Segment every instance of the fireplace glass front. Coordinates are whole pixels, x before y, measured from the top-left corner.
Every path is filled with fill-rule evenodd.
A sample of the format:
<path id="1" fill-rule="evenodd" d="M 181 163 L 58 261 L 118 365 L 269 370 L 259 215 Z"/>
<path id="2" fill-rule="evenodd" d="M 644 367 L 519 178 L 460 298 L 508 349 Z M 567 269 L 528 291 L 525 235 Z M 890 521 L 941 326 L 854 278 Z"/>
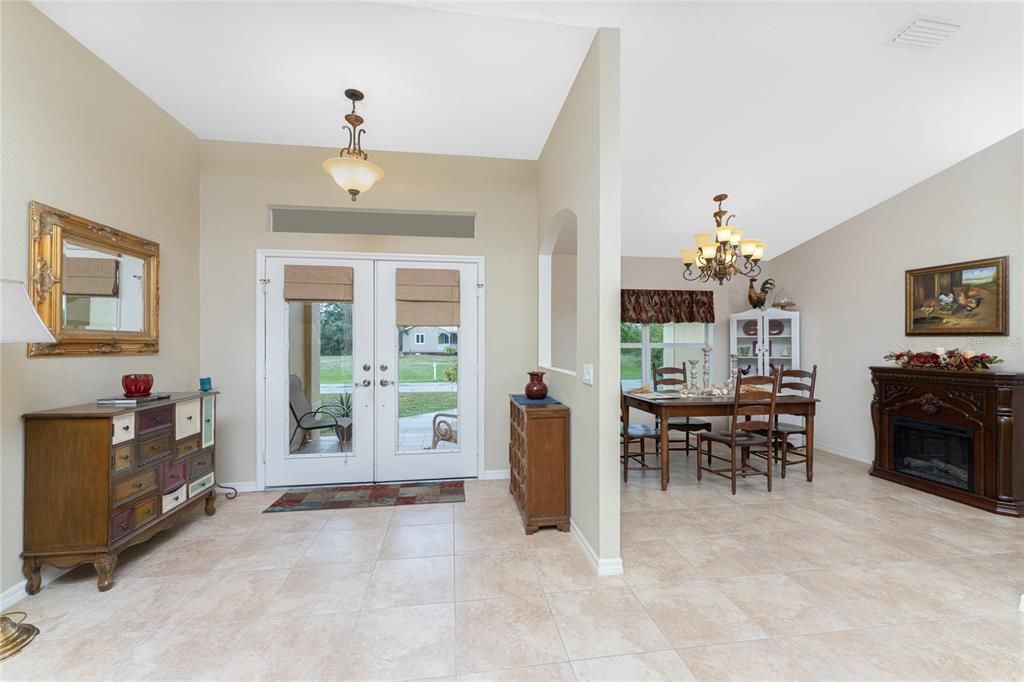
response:
<path id="1" fill-rule="evenodd" d="M 973 470 L 974 432 L 970 428 L 896 417 L 893 423 L 893 453 L 895 469 L 899 472 L 963 490 L 973 490 Z"/>

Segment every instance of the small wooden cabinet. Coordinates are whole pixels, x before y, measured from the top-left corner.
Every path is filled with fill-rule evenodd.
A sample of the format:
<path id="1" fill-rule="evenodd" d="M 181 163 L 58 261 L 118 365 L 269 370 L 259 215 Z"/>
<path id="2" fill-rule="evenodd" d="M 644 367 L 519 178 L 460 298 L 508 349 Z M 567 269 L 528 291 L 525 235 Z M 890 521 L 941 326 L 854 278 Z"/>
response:
<path id="1" fill-rule="evenodd" d="M 46 564 L 66 568 L 92 562 L 97 572 L 100 591 L 111 589 L 118 554 L 129 546 L 143 542 L 178 521 L 182 514 L 202 502 L 207 515 L 215 514 L 214 438 L 216 393 L 172 393 L 169 399 L 128 407 L 88 404 L 25 415 L 25 474 L 23 566 L 28 594 L 39 592 L 41 567 Z"/>
<path id="2" fill-rule="evenodd" d="M 512 395 L 510 402 L 510 442 L 509 446 L 510 490 L 522 517 L 527 534 L 534 534 L 540 527 L 554 526 L 565 532 L 569 532 L 569 408 L 559 403 L 538 403 L 519 395 Z"/>

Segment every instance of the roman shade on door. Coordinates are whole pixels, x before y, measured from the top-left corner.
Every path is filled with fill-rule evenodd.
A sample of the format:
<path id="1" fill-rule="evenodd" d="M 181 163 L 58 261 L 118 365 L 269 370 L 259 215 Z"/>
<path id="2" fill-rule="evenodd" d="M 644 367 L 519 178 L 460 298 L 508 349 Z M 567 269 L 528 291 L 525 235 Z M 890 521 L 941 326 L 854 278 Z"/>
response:
<path id="1" fill-rule="evenodd" d="M 297 265 L 289 264 L 284 266 L 284 277 L 283 298 L 288 301 L 320 301 L 353 302 L 353 267 L 344 266 Z"/>
<path id="2" fill-rule="evenodd" d="M 106 258 L 75 258 L 66 258 L 63 262 L 63 275 L 62 280 L 63 292 L 68 295 L 99 296 L 113 297 L 117 295 L 117 284 L 118 260 Z"/>
<path id="3" fill-rule="evenodd" d="M 451 269 L 397 268 L 395 276 L 396 320 L 399 326 L 460 326 L 460 286 L 459 271 Z"/>

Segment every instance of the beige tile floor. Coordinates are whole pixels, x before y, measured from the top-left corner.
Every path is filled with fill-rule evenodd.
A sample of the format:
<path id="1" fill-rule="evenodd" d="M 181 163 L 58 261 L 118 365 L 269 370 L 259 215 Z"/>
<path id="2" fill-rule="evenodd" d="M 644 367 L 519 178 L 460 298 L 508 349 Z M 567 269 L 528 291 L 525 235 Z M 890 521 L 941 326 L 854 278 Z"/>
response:
<path id="1" fill-rule="evenodd" d="M 693 679 L 708 680 L 1024 679 L 1024 615 L 1016 610 L 1024 585 L 1024 521 L 986 514 L 869 477 L 861 464 L 821 453 L 813 485 L 793 474 L 767 495 L 761 479 L 750 479 L 733 498 L 724 479 L 695 482 L 691 464 L 679 456 L 669 491 L 661 492 L 655 475 L 633 476 L 622 490 L 622 533 L 625 576 L 597 578 L 570 535 L 551 530 L 525 537 L 502 481 L 468 482 L 465 504 L 260 515 L 277 493 L 255 493 L 220 503 L 216 517 L 195 516 L 145 545 L 125 552 L 114 590 L 97 594 L 90 569 L 78 569 L 20 604 L 43 632 L 26 652 L 0 666 L 0 678 L 410 679 L 523 680 Z"/>

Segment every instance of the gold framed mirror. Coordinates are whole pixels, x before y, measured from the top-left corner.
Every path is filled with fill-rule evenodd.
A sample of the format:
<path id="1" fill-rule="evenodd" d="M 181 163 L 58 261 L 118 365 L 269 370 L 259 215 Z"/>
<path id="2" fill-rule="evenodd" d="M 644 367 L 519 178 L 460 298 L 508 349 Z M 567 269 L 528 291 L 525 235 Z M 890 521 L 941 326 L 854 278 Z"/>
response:
<path id="1" fill-rule="evenodd" d="M 56 343 L 28 344 L 28 356 L 55 356 L 109 354 L 154 354 L 158 352 L 158 290 L 159 244 L 37 202 L 30 202 L 30 245 L 29 288 L 33 304 L 44 323 L 56 339 Z"/>

